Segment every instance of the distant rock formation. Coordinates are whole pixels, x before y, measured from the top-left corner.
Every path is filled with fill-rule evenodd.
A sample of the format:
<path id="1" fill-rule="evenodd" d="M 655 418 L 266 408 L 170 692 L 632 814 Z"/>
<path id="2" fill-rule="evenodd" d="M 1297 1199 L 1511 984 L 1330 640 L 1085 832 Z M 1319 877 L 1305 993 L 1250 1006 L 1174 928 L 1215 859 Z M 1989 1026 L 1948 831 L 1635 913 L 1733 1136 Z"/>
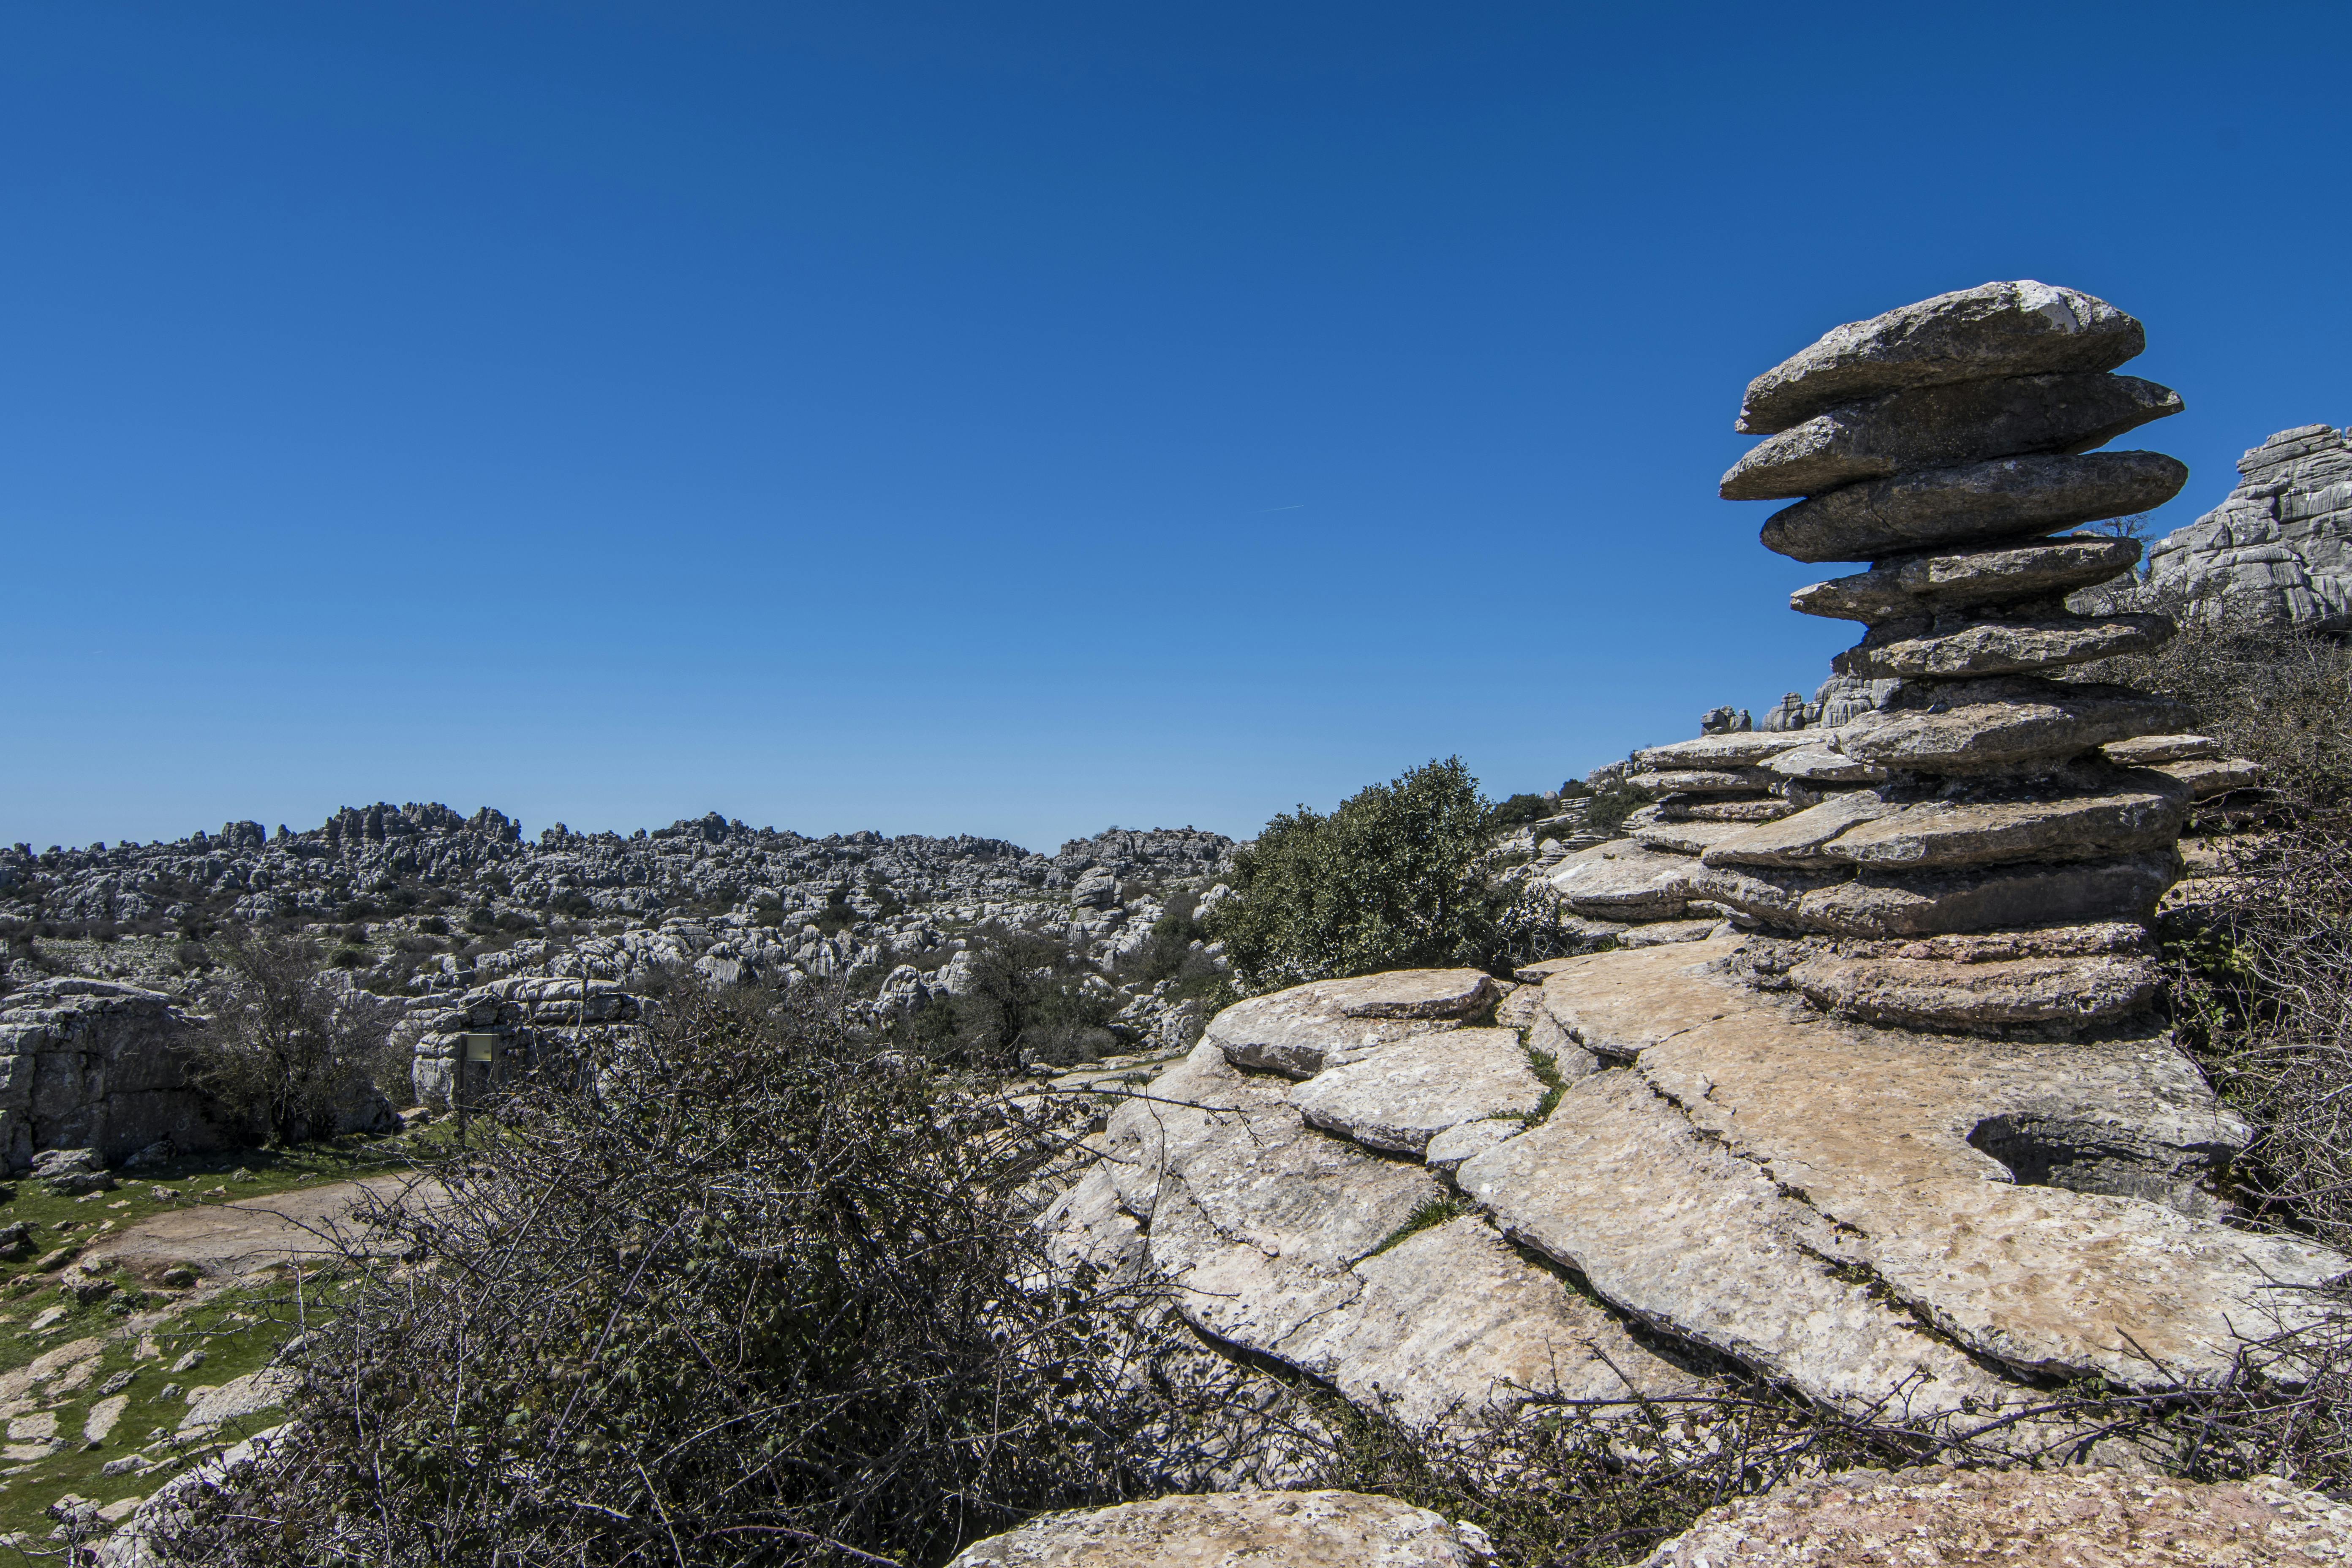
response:
<path id="1" fill-rule="evenodd" d="M 2159 600 L 2184 599 L 2189 616 L 2239 616 L 2263 625 L 2326 631 L 2352 631 L 2352 434 L 2322 423 L 2284 430 L 2246 453 L 2237 465 L 2242 479 L 2219 507 L 2156 543 L 2148 552 L 2147 586 Z"/>

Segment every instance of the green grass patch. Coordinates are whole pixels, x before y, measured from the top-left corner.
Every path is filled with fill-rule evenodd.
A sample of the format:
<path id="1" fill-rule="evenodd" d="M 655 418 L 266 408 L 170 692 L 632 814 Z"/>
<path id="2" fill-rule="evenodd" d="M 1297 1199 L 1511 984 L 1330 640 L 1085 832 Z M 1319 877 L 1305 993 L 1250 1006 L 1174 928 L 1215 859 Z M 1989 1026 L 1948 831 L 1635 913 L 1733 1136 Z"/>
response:
<path id="1" fill-rule="evenodd" d="M 1533 1114 L 1528 1119 L 1526 1125 L 1531 1127 L 1544 1123 L 1553 1112 L 1566 1087 L 1566 1081 L 1559 1071 L 1556 1055 L 1524 1046 L 1531 1069 L 1545 1087 L 1545 1092 Z"/>
<path id="2" fill-rule="evenodd" d="M 1469 1212 L 1471 1208 L 1469 1201 L 1458 1194 L 1450 1193 L 1425 1201 L 1413 1211 L 1401 1226 L 1380 1243 L 1368 1256 L 1377 1256 L 1392 1248 L 1419 1232 L 1435 1227 Z"/>

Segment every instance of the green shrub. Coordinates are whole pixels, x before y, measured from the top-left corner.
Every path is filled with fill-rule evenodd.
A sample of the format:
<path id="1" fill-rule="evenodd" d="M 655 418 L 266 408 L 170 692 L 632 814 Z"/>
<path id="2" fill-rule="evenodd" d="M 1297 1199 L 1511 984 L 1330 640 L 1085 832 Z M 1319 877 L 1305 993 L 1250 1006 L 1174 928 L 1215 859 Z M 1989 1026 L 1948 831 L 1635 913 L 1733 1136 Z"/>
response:
<path id="1" fill-rule="evenodd" d="M 1558 802 L 1538 794 L 1520 793 L 1510 796 L 1493 808 L 1492 822 L 1496 828 L 1508 828 L 1545 818 L 1557 813 Z"/>
<path id="2" fill-rule="evenodd" d="M 1493 814 L 1458 757 L 1410 770 L 1390 784 L 1370 785 L 1324 816 L 1305 806 L 1274 818 L 1255 842 L 1235 851 L 1231 896 L 1211 910 L 1206 927 L 1224 946 L 1239 985 L 1252 992 L 1392 968 L 1488 963 L 1502 949 L 1507 891 L 1496 886 L 1484 863 L 1493 837 Z"/>

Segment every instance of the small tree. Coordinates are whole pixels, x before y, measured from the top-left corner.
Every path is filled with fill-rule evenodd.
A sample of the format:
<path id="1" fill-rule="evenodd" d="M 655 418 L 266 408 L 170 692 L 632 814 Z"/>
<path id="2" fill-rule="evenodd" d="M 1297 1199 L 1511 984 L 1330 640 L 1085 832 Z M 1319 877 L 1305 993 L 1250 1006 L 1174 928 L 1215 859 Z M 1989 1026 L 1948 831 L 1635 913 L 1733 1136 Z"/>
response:
<path id="1" fill-rule="evenodd" d="M 1235 851 L 1231 896 L 1213 907 L 1204 924 L 1223 942 L 1241 984 L 1252 992 L 1398 967 L 1483 964 L 1498 951 L 1508 895 L 1487 873 L 1486 861 L 1494 834 L 1490 808 L 1458 756 L 1410 770 L 1391 783 L 1369 786 L 1325 817 L 1306 807 L 1276 816 L 1253 844 Z"/>
<path id="2" fill-rule="evenodd" d="M 386 1030 L 373 1009 L 350 1005 L 324 982 L 325 970 L 316 945 L 294 937 L 238 930 L 216 937 L 209 946 L 226 973 L 222 996 L 210 1025 L 197 1035 L 189 1051 L 188 1077 L 230 1117 L 249 1126 L 275 1145 L 332 1132 L 339 1109 L 366 1092 L 374 1058 L 383 1046 Z"/>

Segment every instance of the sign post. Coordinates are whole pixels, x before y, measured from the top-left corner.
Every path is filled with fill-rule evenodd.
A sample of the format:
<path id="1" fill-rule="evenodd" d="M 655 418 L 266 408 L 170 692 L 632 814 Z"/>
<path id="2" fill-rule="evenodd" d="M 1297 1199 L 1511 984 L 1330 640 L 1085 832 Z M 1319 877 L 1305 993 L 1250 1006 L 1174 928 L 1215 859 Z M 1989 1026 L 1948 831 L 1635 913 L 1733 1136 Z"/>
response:
<path id="1" fill-rule="evenodd" d="M 482 1075 L 486 1081 L 494 1068 L 498 1054 L 498 1037 L 496 1034 L 469 1032 L 462 1036 L 463 1047 L 457 1065 L 454 1096 L 459 1138 L 463 1142 L 467 1123 L 467 1089 L 476 1064 L 482 1064 Z"/>

